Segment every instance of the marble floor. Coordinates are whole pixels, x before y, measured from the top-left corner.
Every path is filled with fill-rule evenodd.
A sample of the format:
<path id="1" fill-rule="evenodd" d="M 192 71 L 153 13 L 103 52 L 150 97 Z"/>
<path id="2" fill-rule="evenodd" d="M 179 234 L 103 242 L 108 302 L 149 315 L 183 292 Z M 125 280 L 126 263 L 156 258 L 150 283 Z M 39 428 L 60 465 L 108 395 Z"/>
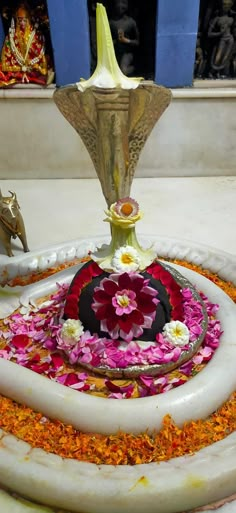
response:
<path id="1" fill-rule="evenodd" d="M 187 240 L 210 245 L 215 248 L 236 254 L 236 237 L 235 232 L 236 210 L 236 177 L 229 177 L 223 177 L 138 178 L 133 181 L 131 196 L 135 198 L 144 212 L 144 218 L 137 224 L 137 233 L 181 238 Z M 106 205 L 101 191 L 100 182 L 96 179 L 49 179 L 47 180 L 4 180 L 0 182 L 3 195 L 7 195 L 9 189 L 16 192 L 26 227 L 30 249 L 35 250 L 53 244 L 78 238 L 82 238 L 109 234 L 109 225 L 103 221 Z M 22 253 L 20 241 L 14 241 L 13 246 L 15 255 Z"/>

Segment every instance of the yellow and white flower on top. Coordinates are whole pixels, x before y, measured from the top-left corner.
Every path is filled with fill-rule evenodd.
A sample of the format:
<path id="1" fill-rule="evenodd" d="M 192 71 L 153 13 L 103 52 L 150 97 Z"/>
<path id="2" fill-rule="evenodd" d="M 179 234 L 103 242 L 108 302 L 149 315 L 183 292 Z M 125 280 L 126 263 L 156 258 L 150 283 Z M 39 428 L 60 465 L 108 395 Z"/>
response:
<path id="1" fill-rule="evenodd" d="M 88 87 L 109 88 L 115 88 L 119 87 L 123 89 L 134 89 L 138 87 L 142 78 L 129 78 L 124 75 L 120 69 L 117 62 L 114 49 L 109 23 L 107 16 L 105 7 L 102 4 L 98 3 L 96 9 L 96 23 L 97 45 L 97 66 L 92 76 L 87 80 L 82 79 L 77 84 L 78 89 L 83 93 Z"/>
<path id="2" fill-rule="evenodd" d="M 105 211 L 107 216 L 105 221 L 110 222 L 111 226 L 112 239 L 110 245 L 104 245 L 91 255 L 92 259 L 104 270 L 110 272 L 120 269 L 122 273 L 126 270 L 127 272 L 137 270 L 141 271 L 148 267 L 156 258 L 156 253 L 152 248 L 144 249 L 139 245 L 135 231 L 135 223 L 142 218 L 143 214 L 140 212 L 138 203 L 133 199 L 129 197 L 125 197 L 112 204 L 109 209 Z"/>
<path id="3" fill-rule="evenodd" d="M 121 247 L 115 251 L 111 264 L 114 271 L 121 272 L 129 272 L 136 271 L 139 269 L 140 263 L 140 259 L 137 250 L 131 246 L 126 245 L 126 246 Z"/>
<path id="4" fill-rule="evenodd" d="M 110 206 L 110 209 L 105 211 L 106 217 L 105 221 L 109 222 L 114 225 L 118 226 L 122 228 L 129 228 L 133 227 L 135 223 L 143 217 L 143 213 L 139 210 L 139 206 L 137 202 L 131 198 L 127 197 L 122 199 L 115 203 Z"/>
<path id="5" fill-rule="evenodd" d="M 188 344 L 190 336 L 189 330 L 187 326 L 183 323 L 179 321 L 172 321 L 170 322 L 165 324 L 162 334 L 164 339 L 172 345 L 177 347 L 178 346 L 184 346 Z"/>
<path id="6" fill-rule="evenodd" d="M 73 346 L 74 345 L 78 342 L 81 336 L 84 332 L 84 329 L 82 324 L 79 320 L 69 319 L 64 322 L 60 335 L 64 342 Z"/>

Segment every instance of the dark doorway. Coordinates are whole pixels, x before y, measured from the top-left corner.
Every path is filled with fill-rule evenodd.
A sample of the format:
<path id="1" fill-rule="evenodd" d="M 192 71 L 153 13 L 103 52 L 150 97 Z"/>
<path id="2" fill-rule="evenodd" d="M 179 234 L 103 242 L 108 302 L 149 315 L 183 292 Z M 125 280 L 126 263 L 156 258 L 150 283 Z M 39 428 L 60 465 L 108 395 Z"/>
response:
<path id="1" fill-rule="evenodd" d="M 236 0 L 201 0 L 200 5 L 199 25 L 196 51 L 195 70 L 195 78 L 224 79 L 236 77 Z"/>
<path id="2" fill-rule="evenodd" d="M 157 0 L 149 0 L 147 3 L 142 0 L 126 0 L 123 2 L 119 0 L 105 0 L 101 3 L 106 7 L 111 26 L 115 49 L 119 65 L 122 59 L 122 44 L 115 44 L 115 29 L 119 27 L 119 18 L 116 11 L 116 5 L 122 3 L 124 12 L 123 19 L 120 15 L 120 29 L 124 28 L 124 34 L 125 38 L 131 41 L 130 48 L 131 55 L 127 75 L 132 76 L 142 76 L 146 79 L 153 80 L 155 72 L 155 56 L 156 34 L 156 8 Z M 95 16 L 96 2 L 93 0 L 88 0 L 88 5 L 90 24 L 91 54 L 91 72 L 96 68 L 96 27 Z M 123 44 L 123 53 L 128 52 L 128 45 Z M 138 43 L 137 45 L 136 28 L 138 35 Z M 124 22 L 124 16 L 126 16 L 126 22 Z"/>

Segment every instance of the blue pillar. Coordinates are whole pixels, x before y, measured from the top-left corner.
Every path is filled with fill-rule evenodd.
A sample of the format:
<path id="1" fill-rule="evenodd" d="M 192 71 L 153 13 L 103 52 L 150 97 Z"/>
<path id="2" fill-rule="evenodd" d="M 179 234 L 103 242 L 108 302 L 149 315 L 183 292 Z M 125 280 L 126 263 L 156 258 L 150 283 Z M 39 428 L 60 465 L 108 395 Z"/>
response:
<path id="1" fill-rule="evenodd" d="M 188 86 L 192 85 L 195 57 L 196 41 L 198 29 L 199 7 L 200 0 L 158 0 L 157 7 L 156 53 L 156 58 L 155 81 L 159 84 L 169 87 L 179 87 Z"/>
<path id="2" fill-rule="evenodd" d="M 87 5 L 87 0 L 47 0 L 48 12 L 49 16 L 51 37 L 52 42 L 56 75 L 56 83 L 59 86 L 77 82 L 82 78 L 88 79 L 90 75 L 90 50 L 89 23 Z"/>
<path id="3" fill-rule="evenodd" d="M 0 17 L 0 52 L 1 52 L 5 38 L 5 36 L 3 24 L 1 16 Z"/>

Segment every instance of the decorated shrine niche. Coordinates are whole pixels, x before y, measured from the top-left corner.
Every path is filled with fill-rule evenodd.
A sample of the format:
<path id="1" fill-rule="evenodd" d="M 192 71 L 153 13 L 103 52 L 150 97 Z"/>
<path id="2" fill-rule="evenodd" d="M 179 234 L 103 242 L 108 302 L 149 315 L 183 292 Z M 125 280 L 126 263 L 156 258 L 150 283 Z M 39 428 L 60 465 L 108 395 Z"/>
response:
<path id="1" fill-rule="evenodd" d="M 140 0 L 105 0 L 103 3 L 107 10 L 115 51 L 119 66 L 125 75 L 130 76 L 142 76 L 146 79 L 153 80 L 155 72 L 155 45 L 156 23 L 156 0 L 149 0 L 148 5 Z M 96 1 L 92 0 L 88 0 L 88 5 L 90 28 L 91 58 L 91 72 L 95 69 L 97 60 L 96 43 L 96 24 L 95 20 L 96 6 Z"/>
<path id="2" fill-rule="evenodd" d="M 201 0 L 200 5 L 199 25 L 198 32 L 196 49 L 195 70 L 195 78 L 224 79 L 236 78 L 236 0 Z"/>
<path id="3" fill-rule="evenodd" d="M 1 50 L 0 69 L 0 87 L 5 87 L 17 84 L 35 84 L 41 86 L 46 86 L 50 84 L 54 81 L 54 68 L 52 46 L 51 41 L 49 20 L 46 0 L 34 0 L 26 1 L 14 0 L 6 1 L 2 2 L 1 10 L 2 24 L 4 32 L 3 42 Z"/>

